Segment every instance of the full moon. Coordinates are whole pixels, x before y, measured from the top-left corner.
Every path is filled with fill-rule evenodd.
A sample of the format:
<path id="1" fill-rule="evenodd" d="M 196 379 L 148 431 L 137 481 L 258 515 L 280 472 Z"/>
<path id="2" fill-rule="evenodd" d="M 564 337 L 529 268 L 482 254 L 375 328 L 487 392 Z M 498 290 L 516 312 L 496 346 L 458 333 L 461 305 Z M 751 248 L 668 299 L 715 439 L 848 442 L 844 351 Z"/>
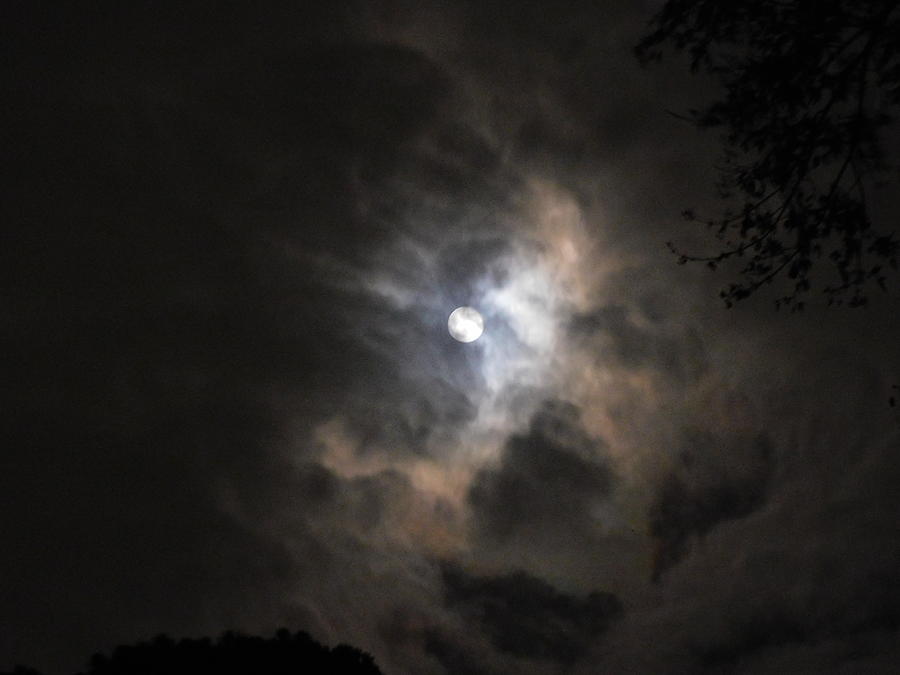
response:
<path id="1" fill-rule="evenodd" d="M 480 313 L 472 307 L 465 306 L 455 309 L 450 315 L 448 321 L 448 329 L 451 336 L 459 342 L 467 343 L 472 342 L 477 339 L 482 335 L 484 327 L 484 322 Z"/>

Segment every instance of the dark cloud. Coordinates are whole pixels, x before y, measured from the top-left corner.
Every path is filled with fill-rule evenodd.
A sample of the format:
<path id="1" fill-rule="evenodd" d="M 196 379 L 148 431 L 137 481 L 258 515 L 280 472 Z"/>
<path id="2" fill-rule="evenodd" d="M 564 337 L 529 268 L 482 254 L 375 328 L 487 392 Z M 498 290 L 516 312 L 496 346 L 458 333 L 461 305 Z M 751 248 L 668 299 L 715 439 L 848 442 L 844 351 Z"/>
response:
<path id="1" fill-rule="evenodd" d="M 488 540 L 503 542 L 520 537 L 565 545 L 566 540 L 584 535 L 598 527 L 591 508 L 609 498 L 614 480 L 602 454 L 603 444 L 587 435 L 581 426 L 577 407 L 569 403 L 549 400 L 534 414 L 526 433 L 512 435 L 506 442 L 498 467 L 482 470 L 474 480 L 467 497 L 474 513 L 474 522 L 481 535 Z"/>
<path id="2" fill-rule="evenodd" d="M 505 566 L 513 558 L 523 570 L 555 583 L 586 590 L 600 586 L 620 594 L 641 576 L 646 564 L 640 537 L 624 516 L 618 499 L 621 482 L 612 469 L 605 442 L 587 433 L 580 420 L 580 410 L 571 403 L 551 399 L 540 406 L 523 431 L 514 433 L 506 440 L 497 461 L 478 471 L 471 481 L 467 496 L 471 540 L 477 545 L 477 559 L 496 566 Z M 523 392 L 522 397 L 532 405 L 534 392 Z"/>
<path id="3" fill-rule="evenodd" d="M 709 434 L 692 434 L 685 441 L 685 445 L 678 456 L 676 468 L 664 479 L 651 509 L 650 518 L 650 531 L 658 543 L 652 577 L 657 580 L 665 570 L 679 561 L 694 537 L 702 537 L 719 523 L 747 516 L 763 504 L 775 469 L 775 457 L 771 441 L 763 434 L 750 441 L 717 438 Z"/>
<path id="4" fill-rule="evenodd" d="M 900 625 L 900 614 L 893 602 L 886 599 L 878 606 L 867 603 L 866 612 L 855 619 L 829 617 L 828 621 L 818 621 L 807 614 L 798 613 L 784 607 L 773 607 L 745 619 L 733 622 L 727 628 L 727 634 L 720 642 L 696 647 L 698 660 L 703 667 L 713 670 L 751 664 L 765 655 L 838 641 L 846 642 L 845 654 L 842 659 L 850 664 L 862 658 L 865 652 L 858 646 L 854 648 L 853 642 L 865 643 L 865 637 L 896 633 Z"/>
<path id="5" fill-rule="evenodd" d="M 887 567 L 878 572 L 869 573 L 864 583 L 855 589 L 849 597 L 840 597 L 842 592 L 824 585 L 816 590 L 816 596 L 800 603 L 796 597 L 772 597 L 761 607 L 753 603 L 750 610 L 725 619 L 724 625 L 711 636 L 698 636 L 691 647 L 698 665 L 711 671 L 757 672 L 761 669 L 778 668 L 777 662 L 794 661 L 796 666 L 812 672 L 815 668 L 852 669 L 854 663 L 873 659 L 870 669 L 856 665 L 866 672 L 890 672 L 891 652 L 878 644 L 884 636 L 895 635 L 900 625 L 896 594 L 887 578 Z"/>
<path id="6" fill-rule="evenodd" d="M 897 656 L 897 585 L 888 580 L 898 560 L 898 541 L 890 512 L 896 508 L 896 490 L 888 491 L 898 477 L 897 432 L 885 426 L 881 412 L 865 402 L 868 383 L 831 372 L 818 393 L 809 393 L 799 405 L 818 410 L 808 418 L 781 398 L 776 406 L 778 419 L 791 415 L 791 430 L 759 444 L 758 449 L 720 437 L 712 453 L 702 438 L 689 445 L 707 455 L 700 468 L 678 468 L 685 489 L 672 504 L 673 513 L 692 514 L 681 522 L 689 543 L 680 549 L 678 563 L 667 568 L 659 587 L 661 599 L 654 613 L 628 612 L 619 632 L 609 636 L 610 648 L 601 659 L 614 669 L 630 663 L 652 672 L 666 666 L 684 672 L 890 673 Z M 843 416 L 850 409 L 864 424 L 846 428 Z M 732 493 L 723 500 L 707 487 L 718 483 Z M 695 485 L 694 495 L 704 503 L 691 505 L 689 485 Z M 659 636 L 651 651 L 647 649 L 646 635 Z M 826 400 L 842 390 L 847 399 Z"/>
<path id="7" fill-rule="evenodd" d="M 447 673 L 458 673 L 462 675 L 484 675 L 493 671 L 485 664 L 480 662 L 477 656 L 464 646 L 459 645 L 450 637 L 446 636 L 436 629 L 426 631 L 424 646 L 425 652 L 433 657 L 445 668 Z"/>
<path id="8" fill-rule="evenodd" d="M 590 344 L 597 357 L 605 363 L 617 363 L 628 369 L 645 369 L 668 377 L 682 385 L 695 381 L 706 371 L 707 359 L 702 342 L 696 333 L 682 329 L 674 331 L 659 317 L 650 312 L 639 321 L 628 308 L 621 305 L 608 305 L 586 313 L 575 314 L 571 319 L 570 330 L 575 339 L 585 340 Z"/>
<path id="9" fill-rule="evenodd" d="M 562 593 L 547 582 L 519 570 L 505 575 L 481 577 L 472 575 L 457 566 L 445 566 L 442 574 L 447 605 L 470 621 L 475 622 L 498 650 L 515 656 L 571 664 L 581 656 L 589 643 L 595 640 L 623 611 L 621 602 L 612 594 L 595 591 L 583 598 Z M 459 655 L 442 643 L 432 641 L 432 652 L 458 663 Z"/>

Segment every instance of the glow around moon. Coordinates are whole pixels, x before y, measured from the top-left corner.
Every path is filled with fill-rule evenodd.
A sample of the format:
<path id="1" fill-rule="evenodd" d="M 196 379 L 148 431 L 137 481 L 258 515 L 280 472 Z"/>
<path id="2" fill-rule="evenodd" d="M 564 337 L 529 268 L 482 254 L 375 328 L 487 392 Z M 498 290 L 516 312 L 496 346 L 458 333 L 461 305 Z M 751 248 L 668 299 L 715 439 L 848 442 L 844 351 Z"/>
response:
<path id="1" fill-rule="evenodd" d="M 451 336 L 459 342 L 468 343 L 476 340 L 482 335 L 484 327 L 484 322 L 480 313 L 472 307 L 464 306 L 456 309 L 450 314 L 448 321 L 448 329 Z"/>

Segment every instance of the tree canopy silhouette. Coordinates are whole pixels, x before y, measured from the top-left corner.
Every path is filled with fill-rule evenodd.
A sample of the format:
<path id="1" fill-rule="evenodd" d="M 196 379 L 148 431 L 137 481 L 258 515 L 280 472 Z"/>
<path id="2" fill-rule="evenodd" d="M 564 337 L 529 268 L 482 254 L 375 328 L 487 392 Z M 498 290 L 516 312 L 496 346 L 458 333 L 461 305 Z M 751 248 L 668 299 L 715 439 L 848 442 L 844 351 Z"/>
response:
<path id="1" fill-rule="evenodd" d="M 293 633 L 281 628 L 272 639 L 227 632 L 214 642 L 208 638 L 174 640 L 162 634 L 151 641 L 115 647 L 111 655 L 96 654 L 91 658 L 88 671 L 78 675 L 200 675 L 204 674 L 227 675 L 323 675 L 337 673 L 352 675 L 382 675 L 371 655 L 344 644 L 330 648 L 315 641 L 305 632 Z M 19 666 L 10 675 L 41 675 L 36 671 Z"/>
<path id="2" fill-rule="evenodd" d="M 801 310 L 810 288 L 821 287 L 830 304 L 864 305 L 873 283 L 885 290 L 888 271 L 897 268 L 898 241 L 891 227 L 882 230 L 873 223 L 867 203 L 866 188 L 887 175 L 882 136 L 900 100 L 900 0 L 666 0 L 635 51 L 644 64 L 660 60 L 667 46 L 690 57 L 692 72 L 705 72 L 721 85 L 721 94 L 705 107 L 689 111 L 687 118 L 701 128 L 722 129 L 725 149 L 717 186 L 728 206 L 711 219 L 685 209 L 684 218 L 705 223 L 717 236 L 716 253 L 692 256 L 669 245 L 681 263 L 702 262 L 714 270 L 726 261 L 740 260 L 738 278 L 720 292 L 728 307 L 775 280 L 786 285 L 775 304 Z"/>

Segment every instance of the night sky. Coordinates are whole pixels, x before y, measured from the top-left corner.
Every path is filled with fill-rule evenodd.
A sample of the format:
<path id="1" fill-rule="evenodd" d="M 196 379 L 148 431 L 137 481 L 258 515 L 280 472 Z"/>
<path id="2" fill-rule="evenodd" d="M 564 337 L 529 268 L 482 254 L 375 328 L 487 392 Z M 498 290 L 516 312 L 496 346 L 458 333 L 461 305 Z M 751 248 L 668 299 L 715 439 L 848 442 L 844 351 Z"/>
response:
<path id="1" fill-rule="evenodd" d="M 896 294 L 875 296 L 867 309 L 809 307 L 799 315 L 775 310 L 767 289 L 728 310 L 717 296 L 726 276 L 676 262 L 665 241 L 699 249 L 716 245 L 703 228 L 679 218 L 682 208 L 714 206 L 718 139 L 667 113 L 705 101 L 714 88 L 676 58 L 643 69 L 632 52 L 659 2 L 448 2 L 54 3 L 8 0 L 2 6 L 2 313 L 4 442 L 0 451 L 0 671 L 22 662 L 56 675 L 82 668 L 91 653 L 155 635 L 202 636 L 230 629 L 263 634 L 285 625 L 331 645 L 344 641 L 371 653 L 386 673 L 888 673 L 900 662 L 900 415 L 887 401 L 900 376 L 900 317 Z M 449 337 L 446 317 L 463 304 L 484 315 L 484 336 L 466 345 Z M 875 197 L 883 214 L 898 212 L 889 192 Z"/>

